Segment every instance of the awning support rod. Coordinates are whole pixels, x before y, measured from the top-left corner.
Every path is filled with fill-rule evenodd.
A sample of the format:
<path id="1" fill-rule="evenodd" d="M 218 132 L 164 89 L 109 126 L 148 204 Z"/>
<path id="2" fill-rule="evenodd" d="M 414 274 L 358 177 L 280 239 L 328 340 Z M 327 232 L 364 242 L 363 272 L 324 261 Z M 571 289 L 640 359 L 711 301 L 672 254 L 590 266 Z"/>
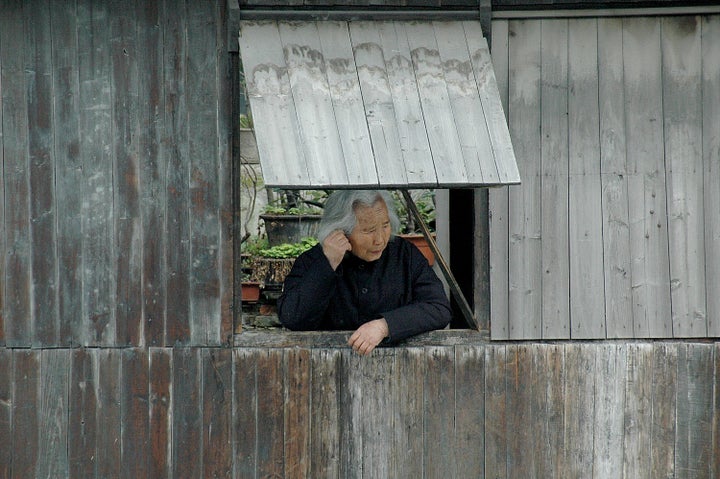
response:
<path id="1" fill-rule="evenodd" d="M 409 210 L 413 216 L 417 224 L 419 224 L 422 232 L 437 260 L 440 268 L 450 288 L 451 293 L 455 299 L 467 323 L 472 329 L 479 330 L 479 326 L 471 309 L 449 267 L 442 255 L 426 224 L 422 218 L 416 205 L 408 190 L 402 189 L 401 191 Z"/>

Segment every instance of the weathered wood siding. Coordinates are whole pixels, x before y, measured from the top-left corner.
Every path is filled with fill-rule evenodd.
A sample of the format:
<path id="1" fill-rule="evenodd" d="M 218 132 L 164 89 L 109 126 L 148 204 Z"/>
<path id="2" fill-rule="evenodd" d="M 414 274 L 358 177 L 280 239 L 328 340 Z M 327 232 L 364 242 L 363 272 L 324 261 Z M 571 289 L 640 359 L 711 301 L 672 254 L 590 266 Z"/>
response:
<path id="1" fill-rule="evenodd" d="M 10 347 L 91 346 L 217 345 L 228 341 L 232 330 L 231 305 L 232 271 L 230 235 L 229 82 L 225 2 L 172 0 L 32 2 L 1 0 L 0 5 L 0 153 L 3 165 L 0 175 L 0 344 Z"/>
<path id="2" fill-rule="evenodd" d="M 357 356 L 348 348 L 299 346 L 222 348 L 104 348 L 0 350 L 0 477 L 109 477 L 368 478 L 597 478 L 720 477 L 720 400 L 720 344 L 707 342 L 634 342 L 492 343 L 476 340 L 450 344 L 417 342 L 407 347 L 381 349 L 368 358 Z"/>
<path id="3" fill-rule="evenodd" d="M 716 337 L 720 335 L 720 247 L 720 180 L 720 122 L 720 16 L 707 16 L 510 20 L 494 20 L 492 53 L 523 184 L 490 192 L 491 236 L 491 326 L 493 339 Z"/>

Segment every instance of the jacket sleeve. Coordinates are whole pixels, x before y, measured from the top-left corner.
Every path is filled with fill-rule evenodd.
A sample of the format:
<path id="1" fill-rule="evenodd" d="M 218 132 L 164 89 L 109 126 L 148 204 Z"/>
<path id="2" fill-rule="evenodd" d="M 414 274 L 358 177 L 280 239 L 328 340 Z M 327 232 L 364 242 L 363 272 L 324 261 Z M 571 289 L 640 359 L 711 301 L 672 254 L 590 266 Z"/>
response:
<path id="1" fill-rule="evenodd" d="M 412 294 L 412 301 L 406 305 L 383 313 L 390 332 L 388 340 L 393 343 L 421 333 L 446 327 L 451 321 L 451 307 L 442 284 L 435 273 L 418 250 L 412 245 L 410 257 L 411 264 Z"/>
<path id="2" fill-rule="evenodd" d="M 325 312 L 337 287 L 338 277 L 323 253 L 321 248 L 318 244 L 310 250 L 298 257 L 284 282 L 283 292 L 278 300 L 278 317 L 281 323 L 289 329 L 299 331 L 320 330 Z"/>

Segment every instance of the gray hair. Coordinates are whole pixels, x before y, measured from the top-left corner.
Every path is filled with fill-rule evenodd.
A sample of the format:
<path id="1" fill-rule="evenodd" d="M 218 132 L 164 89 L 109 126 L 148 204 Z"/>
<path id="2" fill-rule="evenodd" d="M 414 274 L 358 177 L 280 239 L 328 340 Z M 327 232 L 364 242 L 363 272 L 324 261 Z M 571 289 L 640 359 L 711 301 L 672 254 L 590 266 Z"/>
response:
<path id="1" fill-rule="evenodd" d="M 393 198 L 388 191 L 380 190 L 337 190 L 331 194 L 325 202 L 323 214 L 318 230 L 318 239 L 321 243 L 331 232 L 340 229 L 349 235 L 357 224 L 355 209 L 360 206 L 370 207 L 379 201 L 383 201 L 387 207 L 393 236 L 399 231 L 400 222 L 396 212 Z"/>

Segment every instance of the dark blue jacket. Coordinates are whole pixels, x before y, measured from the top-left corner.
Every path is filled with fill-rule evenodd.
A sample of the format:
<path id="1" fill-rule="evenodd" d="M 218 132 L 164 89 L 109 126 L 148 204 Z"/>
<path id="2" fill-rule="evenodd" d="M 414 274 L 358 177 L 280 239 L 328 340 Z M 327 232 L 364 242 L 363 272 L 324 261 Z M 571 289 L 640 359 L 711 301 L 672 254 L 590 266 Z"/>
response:
<path id="1" fill-rule="evenodd" d="M 372 262 L 366 262 L 349 253 L 334 272 L 322 250 L 321 245 L 317 245 L 299 257 L 285 280 L 283 292 L 278 302 L 279 319 L 284 326 L 292 330 L 353 330 L 368 321 L 384 317 L 389 327 L 389 340 L 395 342 L 426 331 L 444 328 L 451 320 L 451 310 L 441 282 L 417 248 L 405 240 L 395 237 L 389 242 L 380 259 Z"/>

